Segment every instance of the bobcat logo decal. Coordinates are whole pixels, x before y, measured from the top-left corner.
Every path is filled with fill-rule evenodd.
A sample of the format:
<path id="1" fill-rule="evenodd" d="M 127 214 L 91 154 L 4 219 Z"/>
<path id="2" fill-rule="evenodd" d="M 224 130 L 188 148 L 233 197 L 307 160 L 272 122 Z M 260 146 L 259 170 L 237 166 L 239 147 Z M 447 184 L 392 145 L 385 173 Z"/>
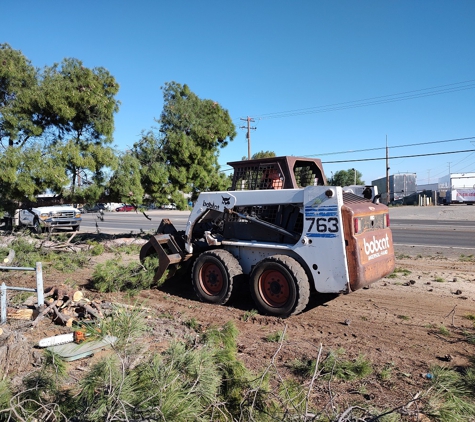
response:
<path id="1" fill-rule="evenodd" d="M 232 198 L 228 197 L 223 197 L 222 195 L 222 204 L 225 205 L 229 205 L 230 203 L 230 199 Z"/>

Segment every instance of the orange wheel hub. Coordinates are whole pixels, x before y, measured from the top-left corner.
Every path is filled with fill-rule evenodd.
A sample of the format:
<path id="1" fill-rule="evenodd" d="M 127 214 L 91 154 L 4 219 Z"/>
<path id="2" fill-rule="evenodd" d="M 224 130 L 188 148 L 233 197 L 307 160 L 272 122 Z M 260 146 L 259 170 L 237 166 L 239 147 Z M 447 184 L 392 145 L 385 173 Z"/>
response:
<path id="1" fill-rule="evenodd" d="M 205 293 L 211 296 L 218 295 L 221 291 L 224 285 L 223 280 L 223 275 L 220 268 L 216 264 L 212 263 L 205 263 L 202 267 L 200 271 L 199 276 L 200 284 Z"/>
<path id="2" fill-rule="evenodd" d="M 266 270 L 259 278 L 258 284 L 259 288 L 259 292 L 262 298 L 269 306 L 276 307 L 280 307 L 288 301 L 290 294 L 289 283 L 287 279 L 280 271 L 272 270 Z"/>

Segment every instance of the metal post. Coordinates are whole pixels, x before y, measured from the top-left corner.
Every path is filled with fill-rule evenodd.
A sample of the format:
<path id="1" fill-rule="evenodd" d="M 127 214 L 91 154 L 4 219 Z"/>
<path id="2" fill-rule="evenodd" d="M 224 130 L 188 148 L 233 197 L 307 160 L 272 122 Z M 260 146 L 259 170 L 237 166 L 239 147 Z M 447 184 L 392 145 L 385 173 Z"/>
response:
<path id="1" fill-rule="evenodd" d="M 43 284 L 42 267 L 42 263 L 37 261 L 36 266 L 36 274 L 37 288 L 37 292 L 38 306 L 42 306 L 44 303 L 44 289 Z"/>
<path id="2" fill-rule="evenodd" d="M 251 158 L 251 142 L 250 133 L 251 129 L 256 131 L 256 127 L 252 127 L 251 128 L 250 123 L 255 121 L 254 119 L 248 116 L 247 119 L 241 118 L 240 120 L 248 121 L 247 122 L 247 132 L 246 136 L 248 140 L 248 160 L 252 159 Z M 240 128 L 246 129 L 246 126 L 241 126 Z"/>
<path id="3" fill-rule="evenodd" d="M 386 205 L 389 205 L 391 200 L 390 193 L 389 171 L 390 170 L 389 163 L 389 152 L 387 140 L 387 134 L 386 137 L 386 184 L 387 198 Z"/>
<path id="4" fill-rule="evenodd" d="M 4 281 L 0 287 L 0 303 L 1 311 L 0 322 L 1 324 L 5 324 L 7 319 L 7 295 L 6 286 Z"/>

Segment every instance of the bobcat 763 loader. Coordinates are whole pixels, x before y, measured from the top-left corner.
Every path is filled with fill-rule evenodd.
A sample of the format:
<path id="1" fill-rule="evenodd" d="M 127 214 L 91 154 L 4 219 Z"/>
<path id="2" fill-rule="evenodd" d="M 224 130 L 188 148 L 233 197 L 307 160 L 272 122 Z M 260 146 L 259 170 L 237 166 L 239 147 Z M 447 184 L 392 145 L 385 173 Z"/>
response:
<path id="1" fill-rule="evenodd" d="M 177 266 L 185 262 L 192 263 L 192 283 L 199 300 L 224 305 L 229 299 L 237 283 L 248 282 L 255 305 L 263 314 L 285 317 L 303 312 L 308 302 L 311 290 L 322 293 L 349 293 L 380 279 L 393 271 L 395 260 L 387 206 L 343 191 L 341 187 L 327 186 L 320 160 L 294 157 L 274 157 L 263 159 L 227 163 L 234 168 L 233 185 L 230 191 L 201 193 L 189 217 L 185 231 L 178 232 L 169 220 L 163 219 L 156 234 L 143 247 L 139 255 L 142 261 L 149 255 L 157 254 L 160 262 L 154 279 L 159 280 L 168 270 L 167 277 L 171 278 Z"/>

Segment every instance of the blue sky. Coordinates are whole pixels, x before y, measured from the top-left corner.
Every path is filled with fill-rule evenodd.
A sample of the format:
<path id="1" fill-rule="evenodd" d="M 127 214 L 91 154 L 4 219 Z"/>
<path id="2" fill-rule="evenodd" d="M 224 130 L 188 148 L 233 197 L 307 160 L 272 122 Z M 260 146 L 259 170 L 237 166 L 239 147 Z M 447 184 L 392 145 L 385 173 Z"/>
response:
<path id="1" fill-rule="evenodd" d="M 357 168 L 367 183 L 385 175 L 385 160 L 332 163 L 327 161 L 357 160 L 384 157 L 387 136 L 390 157 L 437 153 L 475 149 L 475 0 L 386 1 L 254 0 L 233 1 L 85 0 L 80 2 L 23 0 L 1 0 L 2 17 L 0 40 L 21 51 L 37 67 L 49 66 L 67 57 L 81 60 L 86 67 L 106 67 L 121 85 L 118 97 L 122 104 L 115 120 L 115 144 L 122 151 L 138 140 L 141 132 L 155 126 L 163 106 L 161 86 L 170 81 L 186 84 L 200 97 L 215 100 L 228 110 L 238 130 L 238 137 L 219 153 L 222 167 L 247 155 L 246 131 L 238 127 L 247 124 L 240 118 L 253 117 L 255 130 L 251 131 L 251 151 L 272 150 L 278 155 L 315 156 L 322 159 L 327 177 L 337 170 Z M 475 151 L 460 153 L 390 160 L 391 173 L 416 172 L 418 183 L 434 182 L 449 172 L 475 172 Z M 462 138 L 473 139 L 437 143 Z M 393 146 L 424 144 L 397 148 Z"/>

